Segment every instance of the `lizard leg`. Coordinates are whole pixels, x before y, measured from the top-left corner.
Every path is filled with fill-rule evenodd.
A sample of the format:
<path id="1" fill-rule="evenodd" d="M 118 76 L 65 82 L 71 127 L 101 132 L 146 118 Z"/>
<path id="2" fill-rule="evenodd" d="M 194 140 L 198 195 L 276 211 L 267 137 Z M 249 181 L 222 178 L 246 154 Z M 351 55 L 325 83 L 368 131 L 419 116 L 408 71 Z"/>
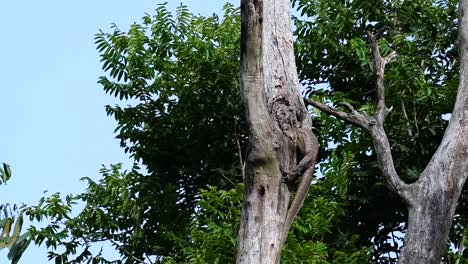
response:
<path id="1" fill-rule="evenodd" d="M 300 175 L 301 173 L 297 168 L 291 171 L 286 171 L 288 170 L 283 171 L 283 181 L 289 183 L 293 183 Z"/>

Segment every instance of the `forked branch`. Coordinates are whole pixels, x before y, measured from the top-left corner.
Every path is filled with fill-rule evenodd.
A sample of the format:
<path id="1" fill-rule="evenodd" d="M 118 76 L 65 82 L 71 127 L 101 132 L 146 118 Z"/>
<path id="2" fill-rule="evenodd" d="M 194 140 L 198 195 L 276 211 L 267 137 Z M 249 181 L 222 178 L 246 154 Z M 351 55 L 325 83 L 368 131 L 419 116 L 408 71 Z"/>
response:
<path id="1" fill-rule="evenodd" d="M 388 55 L 384 57 L 381 56 L 375 36 L 368 32 L 367 34 L 376 70 L 376 110 L 373 117 L 355 110 L 349 103 L 344 104 L 350 109 L 349 113 L 338 110 L 334 108 L 307 98 L 304 99 L 305 103 L 314 107 L 341 120 L 362 128 L 368 131 L 372 136 L 375 150 L 381 171 L 390 189 L 406 200 L 410 197 L 407 195 L 408 189 L 408 185 L 401 180 L 395 169 L 391 152 L 391 148 L 385 131 L 383 125 L 385 117 L 392 109 L 386 107 L 385 100 L 384 73 L 386 65 L 396 56 L 396 52 L 392 52 Z"/>
<path id="2" fill-rule="evenodd" d="M 382 57 L 379 50 L 378 44 L 374 35 L 369 32 L 367 32 L 369 43 L 373 57 L 376 70 L 376 84 L 377 106 L 375 116 L 377 122 L 383 124 L 384 120 L 386 116 L 391 110 L 386 107 L 385 100 L 384 74 L 386 64 L 392 61 L 392 59 L 396 56 L 396 52 L 392 51 L 390 54 L 385 57 Z"/>

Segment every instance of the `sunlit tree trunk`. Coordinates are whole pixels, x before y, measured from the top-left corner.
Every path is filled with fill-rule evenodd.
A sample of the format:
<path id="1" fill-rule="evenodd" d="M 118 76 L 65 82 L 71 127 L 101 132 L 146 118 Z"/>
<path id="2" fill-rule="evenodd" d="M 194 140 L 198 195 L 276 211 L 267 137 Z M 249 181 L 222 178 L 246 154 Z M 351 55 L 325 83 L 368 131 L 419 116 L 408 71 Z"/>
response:
<path id="1" fill-rule="evenodd" d="M 293 170 L 297 163 L 297 147 L 298 129 L 306 129 L 311 132 L 311 121 L 300 95 L 294 55 L 291 29 L 290 0 L 241 0 L 242 27 L 241 46 L 241 94 L 249 130 L 249 139 L 246 156 L 245 183 L 244 199 L 237 248 L 237 263 L 279 263 L 290 196 L 288 186 L 283 179 L 284 172 Z"/>

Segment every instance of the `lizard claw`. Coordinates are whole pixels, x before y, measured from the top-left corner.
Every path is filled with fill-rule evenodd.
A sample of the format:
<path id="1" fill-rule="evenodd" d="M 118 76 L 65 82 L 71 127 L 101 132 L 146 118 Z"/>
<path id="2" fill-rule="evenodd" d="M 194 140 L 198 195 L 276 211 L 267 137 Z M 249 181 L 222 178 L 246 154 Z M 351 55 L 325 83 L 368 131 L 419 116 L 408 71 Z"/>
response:
<path id="1" fill-rule="evenodd" d="M 283 181 L 287 183 L 289 183 L 293 182 L 297 179 L 298 175 L 299 174 L 294 171 L 283 171 Z"/>
<path id="2" fill-rule="evenodd" d="M 290 171 L 286 169 L 281 165 L 280 166 L 280 171 L 282 175 L 282 181 L 285 183 L 291 182 L 290 181 L 289 178 L 290 180 L 291 171 Z"/>

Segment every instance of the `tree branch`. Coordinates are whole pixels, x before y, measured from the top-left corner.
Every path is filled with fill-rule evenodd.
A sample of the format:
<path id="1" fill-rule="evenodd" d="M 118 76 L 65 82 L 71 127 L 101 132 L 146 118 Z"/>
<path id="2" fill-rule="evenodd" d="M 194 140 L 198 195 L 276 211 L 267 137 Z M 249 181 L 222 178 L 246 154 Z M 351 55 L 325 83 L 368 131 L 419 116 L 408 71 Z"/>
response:
<path id="1" fill-rule="evenodd" d="M 355 110 L 350 104 L 346 103 L 344 104 L 352 111 L 349 113 L 343 112 L 319 102 L 313 101 L 312 99 L 304 98 L 305 105 L 310 105 L 322 111 L 339 119 L 354 125 L 362 128 L 368 130 L 370 125 L 373 123 L 370 117 Z"/>
<path id="2" fill-rule="evenodd" d="M 401 180 L 396 171 L 391 152 L 391 148 L 385 131 L 383 125 L 385 117 L 391 110 L 391 108 L 387 108 L 385 102 L 384 71 L 386 65 L 396 56 L 396 52 L 392 52 L 386 57 L 381 56 L 375 36 L 368 32 L 367 34 L 375 65 L 377 80 L 376 78 L 377 107 L 373 117 L 368 116 L 355 110 L 349 103 L 344 104 L 350 109 L 351 113 L 342 112 L 321 103 L 305 98 L 304 101 L 308 104 L 313 106 L 320 110 L 337 118 L 367 130 L 372 136 L 375 150 L 380 169 L 386 181 L 389 188 L 407 201 L 409 200 L 408 192 L 408 185 Z"/>
<path id="3" fill-rule="evenodd" d="M 388 56 L 384 57 L 381 56 L 376 38 L 371 32 L 367 32 L 369 43 L 373 57 L 376 70 L 376 82 L 377 104 L 377 109 L 375 115 L 376 121 L 382 125 L 386 116 L 391 110 L 386 107 L 385 100 L 384 76 L 385 66 L 396 56 L 396 52 L 392 51 Z"/>
<path id="4" fill-rule="evenodd" d="M 385 66 L 396 56 L 396 52 L 393 51 L 385 57 L 381 56 L 376 38 L 371 32 L 366 32 L 373 57 L 376 71 L 376 96 L 377 94 L 376 111 L 374 117 L 376 121 L 375 125 L 370 127 L 369 131 L 373 139 L 375 149 L 380 169 L 390 189 L 394 191 L 405 199 L 409 198 L 405 192 L 408 185 L 402 181 L 398 175 L 394 166 L 393 158 L 391 152 L 391 147 L 389 143 L 388 138 L 383 126 L 385 117 L 393 108 L 387 108 L 385 101 L 385 93 L 384 78 Z"/>

